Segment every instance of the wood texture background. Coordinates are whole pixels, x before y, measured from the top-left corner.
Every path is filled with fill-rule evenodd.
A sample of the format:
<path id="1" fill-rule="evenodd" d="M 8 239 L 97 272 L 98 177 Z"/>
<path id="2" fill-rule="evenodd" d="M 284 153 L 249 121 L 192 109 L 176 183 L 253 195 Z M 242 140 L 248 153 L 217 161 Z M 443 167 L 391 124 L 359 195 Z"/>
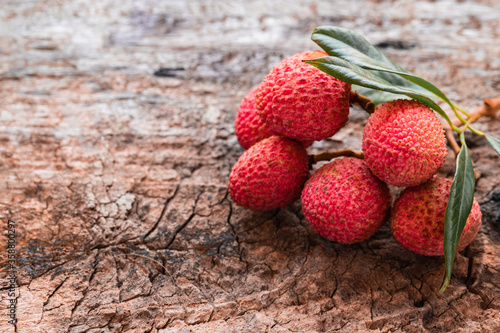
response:
<path id="1" fill-rule="evenodd" d="M 500 159 L 484 140 L 468 136 L 474 162 L 480 175 L 475 195 L 483 207 L 483 226 L 474 243 L 457 256 L 452 284 L 443 297 L 436 296 L 443 273 L 443 259 L 418 256 L 396 245 L 386 224 L 371 240 L 350 246 L 324 241 L 307 226 L 298 202 L 286 208 L 264 213 L 252 213 L 231 203 L 226 184 L 232 166 L 243 151 L 234 135 L 233 121 L 240 101 L 282 58 L 315 47 L 309 36 L 317 25 L 339 25 L 360 32 L 403 67 L 434 82 L 454 101 L 469 109 L 500 93 L 500 6 L 496 0 L 470 1 L 315 1 L 91 0 L 62 1 L 0 0 L 0 213 L 2 229 L 0 244 L 2 263 L 6 263 L 6 219 L 17 221 L 18 245 L 18 332 L 365 332 L 500 332 Z M 368 115 L 352 107 L 350 123 L 332 138 L 312 145 L 310 152 L 346 148 L 360 150 L 361 131 Z M 6 273 L 2 270 L 0 332 L 15 332 L 7 322 Z M 500 137 L 500 120 L 481 119 L 476 126 Z M 454 174 L 451 152 L 441 174 L 450 177 Z"/>

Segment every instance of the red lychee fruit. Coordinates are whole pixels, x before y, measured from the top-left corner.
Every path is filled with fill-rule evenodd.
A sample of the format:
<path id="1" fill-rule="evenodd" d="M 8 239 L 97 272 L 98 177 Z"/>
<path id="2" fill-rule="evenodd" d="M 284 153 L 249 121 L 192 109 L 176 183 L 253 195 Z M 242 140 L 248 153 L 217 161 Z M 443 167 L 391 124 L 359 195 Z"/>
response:
<path id="1" fill-rule="evenodd" d="M 230 174 L 228 187 L 231 198 L 239 205 L 255 211 L 264 211 L 282 207 L 293 202 L 299 198 L 303 186 L 309 175 L 308 167 L 309 163 L 307 152 L 301 143 L 284 137 L 272 136 L 258 142 L 242 154 L 234 166 Z"/>
<path id="2" fill-rule="evenodd" d="M 235 133 L 240 144 L 246 150 L 256 143 L 264 139 L 273 135 L 273 133 L 262 119 L 257 113 L 256 106 L 256 99 L 257 87 L 256 87 L 250 91 L 246 97 L 242 100 L 235 119 Z"/>
<path id="3" fill-rule="evenodd" d="M 253 145 L 261 140 L 277 134 L 273 133 L 257 112 L 256 105 L 256 94 L 259 87 L 254 87 L 241 102 L 235 120 L 235 133 L 240 144 L 244 149 L 248 149 Z M 302 144 L 306 147 L 310 146 L 314 141 L 306 141 Z"/>
<path id="4" fill-rule="evenodd" d="M 322 236 L 336 242 L 347 244 L 363 241 L 371 237 L 381 226 L 385 221 L 390 208 L 391 196 L 387 185 L 374 176 L 363 161 L 356 158 L 341 158 L 333 161 L 323 166 L 315 172 L 311 178 L 306 182 L 301 198 L 304 215 L 312 228 Z"/>
<path id="5" fill-rule="evenodd" d="M 398 243 L 404 247 L 418 254 L 429 256 L 439 256 L 444 255 L 443 244 L 444 246 L 444 219 L 451 186 L 452 180 L 435 176 L 433 179 L 416 187 L 411 187 L 404 190 L 395 202 L 391 215 L 391 232 Z M 475 237 L 481 225 L 481 213 L 479 205 L 474 197 L 472 209 L 467 220 L 458 245 L 458 251 L 463 250 Z"/>
<path id="6" fill-rule="evenodd" d="M 344 126 L 348 119 L 351 84 L 343 82 L 321 71 L 312 65 L 302 62 L 304 60 L 327 56 L 326 52 L 318 51 L 310 51 L 299 53 L 280 62 L 277 66 L 273 68 L 260 85 L 257 94 L 257 109 L 262 118 L 273 132 L 301 141 L 314 140 L 320 140 L 331 136 Z"/>
<path id="7" fill-rule="evenodd" d="M 401 99 L 382 104 L 369 118 L 363 133 L 362 149 L 366 163 L 374 174 L 383 181 L 394 186 L 407 187 L 419 185 L 433 177 L 444 163 L 447 152 L 443 127 L 431 109 L 418 101 Z"/>

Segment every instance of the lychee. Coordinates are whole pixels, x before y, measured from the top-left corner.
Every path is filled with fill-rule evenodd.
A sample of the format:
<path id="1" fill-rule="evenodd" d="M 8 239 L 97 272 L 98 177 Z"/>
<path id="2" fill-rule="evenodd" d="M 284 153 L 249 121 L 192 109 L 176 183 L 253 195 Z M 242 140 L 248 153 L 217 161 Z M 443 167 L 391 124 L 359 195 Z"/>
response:
<path id="1" fill-rule="evenodd" d="M 246 97 L 242 100 L 235 119 L 235 133 L 241 146 L 246 149 L 250 148 L 251 146 L 265 138 L 272 136 L 273 133 L 262 119 L 257 113 L 256 106 L 256 99 L 257 87 L 256 87 L 250 91 Z"/>
<path id="2" fill-rule="evenodd" d="M 391 196 L 387 185 L 374 176 L 362 160 L 355 158 L 341 158 L 328 163 L 317 170 L 305 184 L 301 197 L 303 214 L 312 228 L 322 236 L 333 241 L 348 244 L 363 241 L 371 237 L 384 223 L 390 208 Z"/>
<path id="3" fill-rule="evenodd" d="M 258 87 L 254 87 L 241 102 L 235 118 L 235 133 L 240 144 L 245 149 L 251 148 L 251 146 L 265 138 L 275 135 L 257 112 L 256 105 L 256 95 Z M 302 144 L 306 147 L 310 146 L 314 141 L 306 141 Z"/>
<path id="4" fill-rule="evenodd" d="M 302 61 L 303 60 L 327 56 L 326 52 L 318 51 L 310 51 L 299 53 L 280 62 L 277 66 L 273 68 L 260 85 L 257 94 L 257 109 L 262 118 L 273 132 L 301 141 L 314 140 L 320 140 L 331 136 L 344 126 L 348 119 L 351 84 L 343 82 L 321 71 L 315 67 Z"/>
<path id="5" fill-rule="evenodd" d="M 228 188 L 232 199 L 239 205 L 252 210 L 263 211 L 274 209 L 292 203 L 299 198 L 303 186 L 309 175 L 308 167 L 309 163 L 307 152 L 301 143 L 284 137 L 272 136 L 258 142 L 242 154 L 234 166 L 230 174 Z"/>
<path id="6" fill-rule="evenodd" d="M 435 176 L 433 179 L 416 187 L 411 187 L 404 190 L 395 202 L 391 215 L 391 232 L 398 243 L 404 247 L 418 254 L 429 256 L 439 256 L 444 255 L 443 247 L 444 241 L 444 219 L 451 186 L 452 180 Z M 479 205 L 474 197 L 472 209 L 467 220 L 458 245 L 458 251 L 463 250 L 475 237 L 481 225 L 481 213 Z"/>
<path id="7" fill-rule="evenodd" d="M 396 186 L 405 187 L 416 186 L 432 178 L 443 164 L 447 153 L 446 144 L 443 127 L 431 109 L 418 101 L 401 99 L 382 104 L 369 118 L 363 133 L 362 149 L 366 163 L 374 174 L 386 183 Z"/>

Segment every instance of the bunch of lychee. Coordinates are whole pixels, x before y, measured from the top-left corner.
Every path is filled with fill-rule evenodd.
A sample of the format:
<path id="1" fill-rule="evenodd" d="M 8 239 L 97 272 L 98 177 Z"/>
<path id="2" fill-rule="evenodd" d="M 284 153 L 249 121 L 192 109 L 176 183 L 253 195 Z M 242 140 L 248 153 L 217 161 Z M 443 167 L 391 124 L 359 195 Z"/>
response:
<path id="1" fill-rule="evenodd" d="M 228 187 L 232 200 L 245 208 L 257 211 L 264 211 L 286 206 L 301 198 L 303 214 L 313 230 L 331 241 L 348 244 L 368 240 L 389 218 L 392 234 L 398 243 L 410 250 L 422 255 L 443 255 L 444 218 L 452 180 L 435 176 L 445 161 L 447 150 L 443 127 L 431 109 L 418 101 L 405 99 L 394 100 L 381 105 L 370 116 L 363 132 L 362 147 L 364 159 L 349 157 L 338 158 L 322 166 L 310 176 L 311 160 L 305 149 L 310 143 L 332 136 L 347 123 L 350 107 L 351 85 L 335 78 L 302 61 L 327 56 L 323 51 L 310 51 L 297 54 L 282 61 L 242 101 L 235 120 L 235 132 L 239 142 L 246 150 L 237 161 L 230 174 Z M 465 226 L 458 248 L 462 249 L 473 240 L 481 224 L 481 212 L 475 198 L 473 206 Z M 406 187 L 392 205 L 392 196 L 388 185 Z"/>

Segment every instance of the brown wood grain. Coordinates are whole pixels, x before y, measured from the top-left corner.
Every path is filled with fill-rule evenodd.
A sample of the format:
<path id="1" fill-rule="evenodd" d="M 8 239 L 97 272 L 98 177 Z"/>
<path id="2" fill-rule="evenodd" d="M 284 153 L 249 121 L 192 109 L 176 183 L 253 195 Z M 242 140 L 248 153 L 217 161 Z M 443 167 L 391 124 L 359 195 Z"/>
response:
<path id="1" fill-rule="evenodd" d="M 437 295 L 444 269 L 444 259 L 418 256 L 400 247 L 392 238 L 387 224 L 369 241 L 347 246 L 326 241 L 312 231 L 303 217 L 299 203 L 267 213 L 254 213 L 234 205 L 227 193 L 228 174 L 242 151 L 234 134 L 233 121 L 240 101 L 281 58 L 316 47 L 308 38 L 317 25 L 340 25 L 360 32 L 405 68 L 435 83 L 455 102 L 470 110 L 500 92 L 500 8 L 496 1 L 293 1 L 75 1 L 3 1 L 0 8 L 0 215 L 2 223 L 0 242 L 2 265 L 6 262 L 7 235 L 4 229 L 8 219 L 16 221 L 18 261 L 17 332 L 496 332 L 500 331 L 500 159 L 483 139 L 467 136 L 478 177 L 476 196 L 483 209 L 483 225 L 474 243 L 457 256 L 452 283 L 442 298 Z M 362 128 L 369 116 L 358 108 L 352 108 L 350 122 L 338 134 L 309 148 L 310 153 L 344 149 L 360 150 Z M 7 322 L 7 276 L 2 267 L 0 298 L 0 332 L 15 332 Z M 500 137 L 499 119 L 480 119 L 475 127 Z M 451 148 L 441 175 L 453 177 L 453 154 Z"/>

